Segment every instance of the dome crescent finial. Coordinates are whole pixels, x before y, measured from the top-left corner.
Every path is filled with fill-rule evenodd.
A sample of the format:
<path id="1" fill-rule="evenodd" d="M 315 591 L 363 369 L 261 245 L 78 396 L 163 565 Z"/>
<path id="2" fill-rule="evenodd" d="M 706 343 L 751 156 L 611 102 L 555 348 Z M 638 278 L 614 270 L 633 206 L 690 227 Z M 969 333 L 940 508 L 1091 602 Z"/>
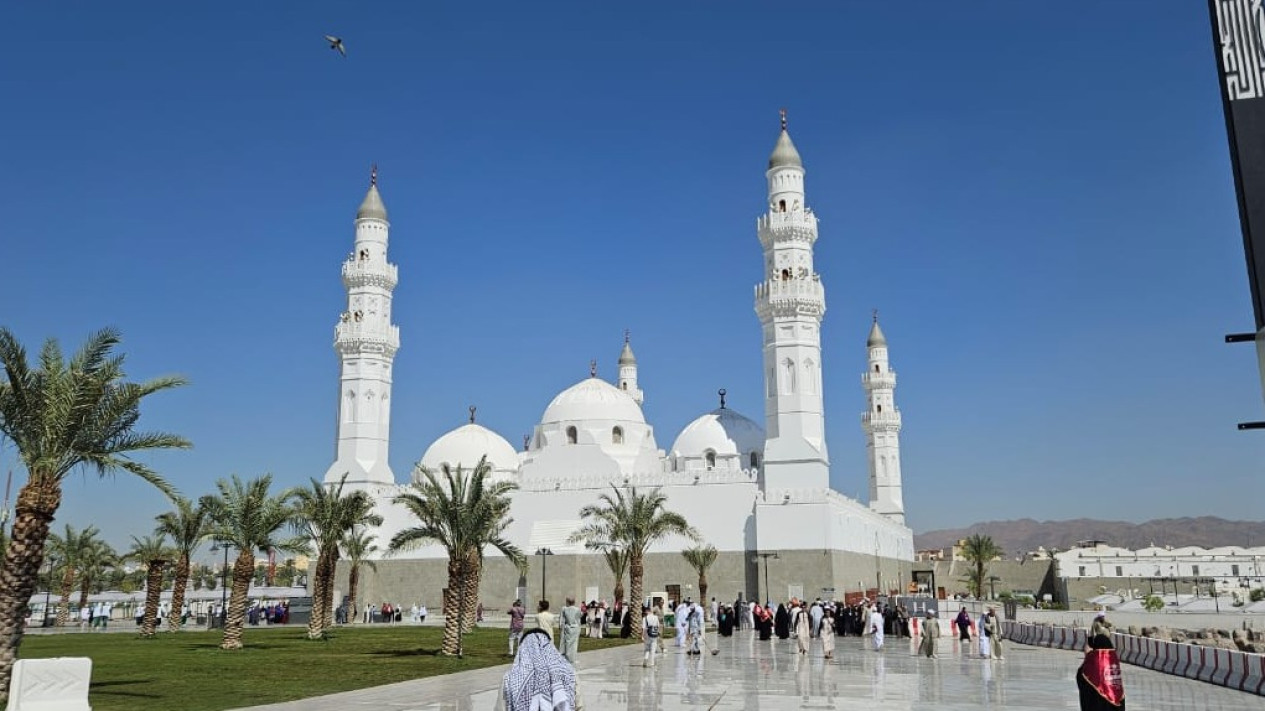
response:
<path id="1" fill-rule="evenodd" d="M 717 391 L 720 399 L 720 409 L 726 409 L 726 400 L 727 390 L 724 388 L 722 388 Z"/>
<path id="2" fill-rule="evenodd" d="M 788 125 L 787 115 L 787 111 L 785 108 L 781 108 L 779 111 L 780 117 L 781 129 L 786 132 Z"/>
<path id="3" fill-rule="evenodd" d="M 371 165 L 371 186 L 376 186 L 377 182 L 377 176 L 378 168 L 376 162 Z"/>
<path id="4" fill-rule="evenodd" d="M 476 414 L 477 406 L 473 405 L 468 406 L 469 414 L 469 421 L 472 425 L 476 420 Z"/>
<path id="5" fill-rule="evenodd" d="M 597 374 L 597 360 L 593 358 L 590 362 L 590 377 L 596 378 Z"/>

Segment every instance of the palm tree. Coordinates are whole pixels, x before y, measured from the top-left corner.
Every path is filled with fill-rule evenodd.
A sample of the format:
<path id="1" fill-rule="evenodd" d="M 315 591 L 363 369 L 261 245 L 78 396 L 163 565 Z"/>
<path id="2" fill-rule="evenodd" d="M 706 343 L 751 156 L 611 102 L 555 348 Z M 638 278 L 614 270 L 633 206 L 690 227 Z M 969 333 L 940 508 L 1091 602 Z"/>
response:
<path id="1" fill-rule="evenodd" d="M 380 549 L 374 542 L 376 536 L 361 528 L 356 528 L 349 532 L 341 542 L 340 546 L 349 564 L 349 588 L 347 610 L 349 622 L 354 623 L 356 619 L 356 609 L 360 572 L 360 565 L 365 565 L 376 572 L 377 568 L 375 562 L 369 558 Z"/>
<path id="2" fill-rule="evenodd" d="M 241 649 L 243 645 L 242 631 L 246 613 L 248 590 L 255 571 L 255 551 L 264 554 L 271 549 L 299 553 L 307 551 L 307 541 L 301 538 L 280 538 L 278 532 L 290 525 L 294 517 L 294 509 L 288 504 L 294 492 L 287 490 L 275 495 L 270 493 L 272 475 L 264 475 L 246 483 L 234 474 L 230 480 L 220 479 L 217 483 L 218 494 L 203 498 L 211 523 L 208 537 L 239 550 L 232 569 L 232 585 L 221 647 L 227 650 Z"/>
<path id="3" fill-rule="evenodd" d="M 617 605 L 625 602 L 623 581 L 628 569 L 628 553 L 626 549 L 618 547 L 610 547 L 603 550 L 605 560 L 615 580 L 613 592 L 614 601 Z"/>
<path id="4" fill-rule="evenodd" d="M 527 560 L 521 550 L 502 535 L 512 520 L 509 515 L 509 493 L 518 487 L 510 481 L 489 482 L 490 467 L 483 457 L 474 469 L 467 474 L 459 466 L 455 472 L 446 465 L 442 467 L 443 482 L 431 471 L 419 466 L 411 489 L 395 498 L 395 503 L 402 505 L 417 519 L 419 525 L 400 531 L 390 541 L 388 551 L 392 553 L 427 543 L 438 543 L 448 551 L 448 579 L 444 597 L 445 628 L 441 654 L 460 654 L 462 633 L 471 590 L 477 590 L 483 552 L 489 546 L 499 551 L 522 570 Z"/>
<path id="5" fill-rule="evenodd" d="M 69 620 L 69 603 L 71 593 L 81 566 L 81 559 L 94 546 L 101 543 L 98 537 L 99 531 L 94 525 L 78 531 L 68 523 L 64 535 L 53 533 L 49 535 L 48 544 L 50 551 L 50 557 L 56 564 L 58 570 L 61 574 L 60 593 L 56 622 L 57 626 L 65 626 Z"/>
<path id="6" fill-rule="evenodd" d="M 682 555 L 690 566 L 698 573 L 699 602 L 705 611 L 711 612 L 707 602 L 708 581 L 706 575 L 707 570 L 715 563 L 719 552 L 712 544 L 708 544 L 683 550 Z"/>
<path id="7" fill-rule="evenodd" d="M 113 353 L 121 338 L 115 330 L 103 330 L 90 336 L 81 349 L 67 362 L 56 340 L 46 340 L 36 368 L 31 367 L 24 348 L 8 329 L 0 328 L 0 358 L 6 377 L 0 384 L 0 432 L 15 444 L 29 477 L 18 493 L 15 516 L 0 575 L 0 699 L 7 700 L 11 674 L 23 636 L 26 609 L 38 583 L 49 528 L 61 503 L 61 482 L 71 472 L 86 466 L 102 476 L 122 470 L 137 476 L 170 495 L 172 487 L 146 464 L 129 457 L 134 452 L 192 446 L 187 440 L 169 433 L 136 431 L 141 401 L 151 394 L 184 384 L 183 378 L 163 377 L 140 383 L 124 381 L 123 356 Z"/>
<path id="8" fill-rule="evenodd" d="M 89 546 L 80 552 L 79 567 L 80 588 L 79 607 L 82 611 L 89 603 L 89 595 L 93 592 L 99 592 L 101 588 L 101 581 L 111 569 L 118 565 L 119 558 L 115 550 L 105 541 L 96 540 Z"/>
<path id="9" fill-rule="evenodd" d="M 588 548 L 601 550 L 613 547 L 624 547 L 628 552 L 629 559 L 631 628 L 640 630 L 645 551 L 655 542 L 672 535 L 679 535 L 695 541 L 699 540 L 699 534 L 681 515 L 665 509 L 666 498 L 658 488 L 644 494 L 638 494 L 635 487 L 631 487 L 627 496 L 617 487 L 613 487 L 614 495 L 601 494 L 600 503 L 584 506 L 579 513 L 585 523 L 570 537 L 573 542 L 584 542 Z"/>
<path id="10" fill-rule="evenodd" d="M 964 541 L 961 551 L 963 558 L 974 566 L 969 572 L 967 578 L 968 585 L 975 598 L 982 598 L 988 563 L 1004 555 L 1003 549 L 997 546 L 991 537 L 979 534 L 975 534 Z"/>
<path id="11" fill-rule="evenodd" d="M 155 636 L 158 610 L 163 586 L 163 569 L 176 555 L 162 534 L 140 538 L 133 536 L 131 550 L 123 557 L 137 562 L 146 569 L 146 596 L 141 631 L 141 636 L 147 638 Z"/>
<path id="12" fill-rule="evenodd" d="M 192 556 L 206 538 L 209 525 L 208 512 L 203 502 L 195 503 L 188 499 L 178 496 L 173 499 L 175 508 L 156 517 L 156 534 L 170 537 L 177 557 L 170 614 L 168 620 L 168 627 L 171 632 L 179 631 L 186 592 L 190 576 Z"/>
<path id="13" fill-rule="evenodd" d="M 368 492 L 361 490 L 344 494 L 343 490 L 347 476 L 345 473 L 336 486 L 328 486 L 312 478 L 310 487 L 295 492 L 296 514 L 295 524 L 315 545 L 318 554 L 313 581 L 313 607 L 308 629 L 309 639 L 321 639 L 332 625 L 331 614 L 334 575 L 340 554 L 339 544 L 349 532 L 362 525 L 379 526 L 384 520 L 373 512 L 374 503 Z"/>

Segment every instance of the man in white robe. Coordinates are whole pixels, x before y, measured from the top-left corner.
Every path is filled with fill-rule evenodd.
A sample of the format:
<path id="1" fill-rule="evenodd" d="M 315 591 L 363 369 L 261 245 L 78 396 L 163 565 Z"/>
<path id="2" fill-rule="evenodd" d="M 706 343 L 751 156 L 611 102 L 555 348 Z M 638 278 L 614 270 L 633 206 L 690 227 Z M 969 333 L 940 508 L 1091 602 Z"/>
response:
<path id="1" fill-rule="evenodd" d="M 688 619 L 691 605 L 688 600 L 676 606 L 674 610 L 674 620 L 677 632 L 676 643 L 676 647 L 684 647 L 688 628 Z"/>
<path id="2" fill-rule="evenodd" d="M 876 651 L 881 651 L 884 640 L 884 617 L 876 605 L 872 610 L 869 617 L 869 629 L 872 639 L 873 649 Z"/>

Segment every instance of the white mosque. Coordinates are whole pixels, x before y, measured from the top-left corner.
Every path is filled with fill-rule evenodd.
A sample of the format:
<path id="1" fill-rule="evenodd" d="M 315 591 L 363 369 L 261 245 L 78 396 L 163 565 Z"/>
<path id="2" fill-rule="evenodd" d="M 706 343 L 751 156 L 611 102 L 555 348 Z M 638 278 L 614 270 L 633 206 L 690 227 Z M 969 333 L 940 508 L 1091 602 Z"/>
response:
<path id="1" fill-rule="evenodd" d="M 765 279 L 754 288 L 754 306 L 763 334 L 765 409 L 763 426 L 727 407 L 721 390 L 720 406 L 689 423 L 665 451 L 640 408 L 646 396 L 638 381 L 638 364 L 626 334 L 615 384 L 599 378 L 594 366 L 589 377 L 562 390 L 546 407 L 521 451 L 471 417 L 470 422 L 437 438 L 420 456 L 422 468 L 471 467 L 486 456 L 495 477 L 513 481 L 512 524 L 505 535 L 531 557 L 526 576 L 493 551 L 488 553 L 480 594 L 490 609 L 503 608 L 516 597 L 609 599 L 615 582 L 601 557 L 568 540 L 580 523 L 577 511 L 613 487 L 662 488 L 670 508 L 682 514 L 721 555 L 709 574 L 711 596 L 732 600 L 739 592 L 762 599 L 824 596 L 905 587 L 914 554 L 911 532 L 904 522 L 899 439 L 902 418 L 893 398 L 897 375 L 889 367 L 888 345 L 876 317 L 866 343 L 868 361 L 861 379 L 867 406 L 860 419 L 868 447 L 869 503 L 864 505 L 831 489 L 825 436 L 820 325 L 826 309 L 824 285 L 812 262 L 818 220 L 805 201 L 804 166 L 787 130 L 785 116 L 767 168 L 768 208 L 755 224 L 764 259 Z M 389 223 L 375 173 L 356 218 L 354 251 L 341 268 L 349 304 L 335 329 L 335 348 L 341 363 L 336 459 L 324 479 L 371 491 L 386 522 L 375 532 L 381 549 L 396 532 L 416 523 L 391 500 L 410 484 L 396 479 L 388 464 L 392 371 L 401 336 L 390 315 L 398 267 L 387 260 Z M 376 568 L 362 571 L 361 601 L 424 602 L 437 609 L 446 574 L 444 549 L 432 546 L 393 555 L 377 554 Z M 658 544 L 647 558 L 645 590 L 689 597 L 698 578 L 678 553 L 695 544 L 679 538 Z M 346 566 L 340 568 L 339 589 L 346 591 Z"/>

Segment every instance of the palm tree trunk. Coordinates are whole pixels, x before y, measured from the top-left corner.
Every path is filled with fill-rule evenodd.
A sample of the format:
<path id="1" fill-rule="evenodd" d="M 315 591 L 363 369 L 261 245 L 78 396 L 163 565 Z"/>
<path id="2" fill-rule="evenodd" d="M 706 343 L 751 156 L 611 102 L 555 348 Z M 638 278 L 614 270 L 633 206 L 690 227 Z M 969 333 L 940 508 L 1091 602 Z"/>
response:
<path id="1" fill-rule="evenodd" d="M 477 618 L 478 594 L 481 577 L 481 555 L 473 552 L 465 561 L 462 590 L 464 598 L 462 610 L 463 614 L 463 635 L 473 630 Z"/>
<path id="2" fill-rule="evenodd" d="M 162 590 L 163 572 L 163 561 L 149 561 L 146 579 L 146 596 L 143 620 L 140 634 L 144 638 L 154 637 L 156 630 L 158 609 Z"/>
<path id="3" fill-rule="evenodd" d="M 449 558 L 447 568 L 447 584 L 443 592 L 444 618 L 444 631 L 440 654 L 453 655 L 457 654 L 459 647 L 459 638 L 458 601 L 460 597 L 457 588 L 461 583 L 461 568 L 459 556 L 455 551 L 449 551 Z"/>
<path id="4" fill-rule="evenodd" d="M 62 579 L 58 609 L 56 620 L 56 626 L 63 627 L 68 623 L 69 617 L 69 601 L 71 592 L 73 588 L 74 576 L 74 568 L 68 565 Z"/>
<path id="5" fill-rule="evenodd" d="M 248 590 L 254 574 L 254 559 L 250 550 L 242 550 L 233 565 L 232 589 L 230 595 L 221 649 L 232 650 L 241 649 L 243 645 L 242 635 L 246 612 Z"/>
<path id="6" fill-rule="evenodd" d="M 325 578 L 327 566 L 328 551 L 321 551 L 318 555 L 313 583 L 313 592 L 312 596 L 313 602 L 307 633 L 308 639 L 322 639 L 324 635 L 326 611 L 325 606 L 325 592 L 327 585 Z"/>
<path id="7" fill-rule="evenodd" d="M 88 605 L 90 593 L 91 580 L 85 576 L 81 580 L 80 594 L 78 602 L 78 606 L 81 611 Z"/>
<path id="8" fill-rule="evenodd" d="M 348 616 L 349 622 L 354 624 L 358 621 L 359 617 L 357 609 L 357 593 L 359 581 L 359 565 L 357 561 L 352 561 L 350 566 L 349 577 L 348 610 Z"/>
<path id="9" fill-rule="evenodd" d="M 337 546 L 330 553 L 324 591 L 324 598 L 322 602 L 323 616 L 323 623 L 322 632 L 331 628 L 335 620 L 333 609 L 334 605 L 334 584 L 336 573 L 336 568 L 339 557 L 339 552 Z"/>
<path id="10" fill-rule="evenodd" d="M 625 589 L 623 583 L 623 577 L 622 575 L 616 579 L 613 591 L 614 601 L 616 603 L 624 602 L 624 597 Z"/>
<path id="11" fill-rule="evenodd" d="M 707 595 L 709 584 L 705 572 L 700 572 L 698 581 L 698 585 L 700 598 L 699 602 L 704 612 L 704 619 L 708 619 L 711 615 L 711 610 L 710 606 L 707 602 Z"/>
<path id="12" fill-rule="evenodd" d="M 61 500 L 60 486 L 43 472 L 32 471 L 30 482 L 23 486 L 17 498 L 14 522 L 9 543 L 5 551 L 3 566 L 0 570 L 0 702 L 7 702 L 12 672 L 24 634 L 27 608 L 39 582 L 39 570 L 43 562 L 45 544 L 50 526 Z"/>
<path id="13" fill-rule="evenodd" d="M 642 552 L 637 550 L 631 550 L 629 554 L 630 598 L 629 602 L 630 606 L 631 620 L 630 625 L 635 635 L 641 636 L 643 594 L 642 590 L 644 569 Z"/>
<path id="14" fill-rule="evenodd" d="M 190 562 L 188 554 L 182 554 L 177 563 L 173 587 L 172 604 L 169 614 L 168 627 L 170 631 L 175 632 L 180 629 L 186 590 L 190 573 Z"/>

